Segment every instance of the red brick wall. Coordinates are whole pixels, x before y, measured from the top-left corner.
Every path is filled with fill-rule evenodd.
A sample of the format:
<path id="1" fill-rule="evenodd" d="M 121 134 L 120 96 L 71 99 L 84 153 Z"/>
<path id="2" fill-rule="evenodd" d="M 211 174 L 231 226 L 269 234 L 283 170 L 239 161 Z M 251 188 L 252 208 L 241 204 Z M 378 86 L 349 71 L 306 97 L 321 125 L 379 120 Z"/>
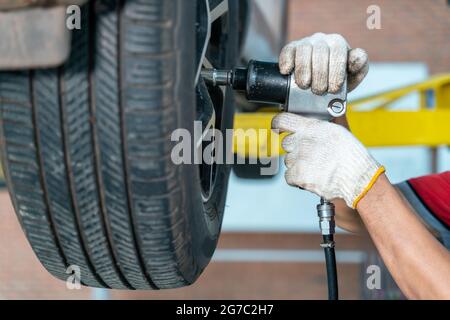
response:
<path id="1" fill-rule="evenodd" d="M 447 0 L 312 0 L 290 0 L 289 7 L 289 39 L 293 40 L 319 31 L 327 33 L 341 33 L 346 37 L 352 47 L 360 47 L 367 50 L 372 61 L 418 61 L 425 62 L 429 67 L 431 73 L 450 73 L 450 7 Z M 381 30 L 369 30 L 366 26 L 366 21 L 369 16 L 366 12 L 368 5 L 378 5 L 381 9 Z"/>

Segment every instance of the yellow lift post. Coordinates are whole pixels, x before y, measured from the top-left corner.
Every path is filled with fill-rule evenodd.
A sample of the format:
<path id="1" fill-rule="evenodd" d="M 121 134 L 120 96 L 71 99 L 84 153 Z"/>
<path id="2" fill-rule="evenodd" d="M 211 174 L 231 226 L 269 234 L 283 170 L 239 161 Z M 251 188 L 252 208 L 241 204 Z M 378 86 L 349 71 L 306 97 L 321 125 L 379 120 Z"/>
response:
<path id="1" fill-rule="evenodd" d="M 403 146 L 422 145 L 432 147 L 443 145 L 450 145 L 450 74 L 433 76 L 429 80 L 392 90 L 349 102 L 347 117 L 352 131 L 367 147 L 384 146 Z M 271 135 L 275 133 L 270 132 L 271 120 L 279 112 L 273 108 L 267 108 L 254 113 L 236 113 L 235 118 L 234 150 L 239 156 L 252 158 L 265 157 L 274 157 L 284 153 L 279 144 L 271 145 Z M 416 111 L 402 111 L 390 110 L 391 104 L 412 93 L 418 93 L 420 97 L 420 104 Z M 259 135 L 245 134 L 247 129 L 263 129 Z M 370 106 L 370 111 L 362 111 L 362 106 Z"/>

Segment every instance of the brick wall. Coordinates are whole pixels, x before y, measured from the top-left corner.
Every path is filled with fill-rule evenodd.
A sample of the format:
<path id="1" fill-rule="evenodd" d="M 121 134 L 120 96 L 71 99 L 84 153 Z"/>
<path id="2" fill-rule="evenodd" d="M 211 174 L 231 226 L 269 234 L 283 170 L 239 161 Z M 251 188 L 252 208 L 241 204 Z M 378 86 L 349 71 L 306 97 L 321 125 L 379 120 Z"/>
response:
<path id="1" fill-rule="evenodd" d="M 429 67 L 431 73 L 450 73 L 450 7 L 447 0 L 308 0 L 290 0 L 289 7 L 289 31 L 288 38 L 291 40 L 306 36 L 319 31 L 327 33 L 341 33 L 346 37 L 352 47 L 361 47 L 368 51 L 371 61 L 418 61 L 425 62 Z M 369 30 L 366 26 L 366 21 L 369 16 L 366 12 L 368 5 L 378 5 L 381 9 L 381 30 Z"/>

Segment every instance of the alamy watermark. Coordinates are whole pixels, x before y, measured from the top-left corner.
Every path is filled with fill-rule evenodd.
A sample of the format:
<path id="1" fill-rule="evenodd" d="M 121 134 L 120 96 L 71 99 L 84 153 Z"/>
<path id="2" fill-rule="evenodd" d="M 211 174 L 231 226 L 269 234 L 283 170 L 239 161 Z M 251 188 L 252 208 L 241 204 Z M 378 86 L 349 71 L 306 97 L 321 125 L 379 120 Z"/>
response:
<path id="1" fill-rule="evenodd" d="M 370 290 L 377 290 L 381 289 L 381 268 L 377 265 L 369 265 L 366 270 L 366 274 L 368 275 L 366 282 L 366 287 Z"/>
<path id="2" fill-rule="evenodd" d="M 366 21 L 366 25 L 369 30 L 379 30 L 382 28 L 381 23 L 381 8 L 377 5 L 371 5 L 369 6 L 368 6 L 366 11 L 369 16 L 368 17 Z"/>
<path id="3" fill-rule="evenodd" d="M 381 8 L 377 5 L 373 4 L 367 7 L 366 12 L 368 16 L 366 20 L 366 27 L 370 30 L 378 30 L 382 29 L 381 20 Z M 67 14 L 66 23 L 66 27 L 70 30 L 81 29 L 81 10 L 80 6 L 76 5 L 71 5 L 66 8 L 66 16 Z"/>
<path id="4" fill-rule="evenodd" d="M 70 265 L 66 270 L 66 274 L 70 275 L 66 278 L 66 285 L 67 289 L 72 290 L 77 290 L 81 289 L 81 268 L 77 265 Z"/>
<path id="5" fill-rule="evenodd" d="M 209 165 L 218 164 L 255 164 L 259 162 L 263 166 L 260 170 L 261 175 L 273 175 L 277 173 L 279 169 L 279 161 L 270 155 L 270 150 L 278 150 L 280 138 L 277 130 L 263 129 L 226 129 L 224 134 L 220 130 L 212 128 L 204 130 L 201 121 L 194 121 L 193 133 L 187 129 L 181 128 L 174 130 L 171 135 L 171 141 L 175 143 L 171 151 L 171 160 L 175 165 L 188 164 L 205 164 Z M 257 155 L 257 157 L 235 157 L 233 153 L 240 154 L 248 154 Z"/>
<path id="6" fill-rule="evenodd" d="M 72 30 L 76 30 L 74 29 L 80 30 L 81 28 L 81 8 L 77 5 L 71 5 L 66 8 L 66 14 L 67 16 L 66 21 L 66 25 L 67 29 Z"/>

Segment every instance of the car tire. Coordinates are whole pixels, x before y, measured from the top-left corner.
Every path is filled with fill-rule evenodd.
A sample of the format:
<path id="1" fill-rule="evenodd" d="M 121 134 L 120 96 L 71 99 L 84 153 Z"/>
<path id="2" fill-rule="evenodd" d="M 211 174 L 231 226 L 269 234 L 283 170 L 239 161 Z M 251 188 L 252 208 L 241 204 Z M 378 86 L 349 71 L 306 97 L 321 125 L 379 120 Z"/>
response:
<path id="1" fill-rule="evenodd" d="M 175 143 L 171 138 L 171 132 L 180 127 L 193 132 L 198 113 L 198 97 L 202 92 L 196 84 L 198 45 L 196 41 L 198 11 L 194 1 L 176 0 L 102 0 L 91 2 L 82 8 L 81 30 L 73 30 L 71 55 L 66 63 L 59 68 L 4 72 L 0 73 L 0 101 L 1 105 L 0 132 L 3 167 L 12 202 L 22 227 L 36 255 L 47 270 L 59 279 L 65 280 L 78 268 L 81 283 L 88 286 L 121 289 L 159 289 L 180 287 L 193 283 L 208 264 L 215 249 L 221 228 L 229 171 L 229 166 L 218 164 L 214 169 L 214 186 L 207 198 L 202 196 L 201 165 L 191 164 L 175 165 L 171 160 L 171 151 Z M 210 57 L 221 67 L 232 67 L 237 59 L 238 44 L 237 1 L 229 0 L 227 18 L 220 23 L 226 24 L 227 33 L 219 34 L 221 45 L 220 57 Z M 221 99 L 220 131 L 232 127 L 234 100 L 231 90 L 225 90 Z M 198 84 L 211 91 L 200 79 Z M 211 6 L 221 2 L 209 1 Z"/>

